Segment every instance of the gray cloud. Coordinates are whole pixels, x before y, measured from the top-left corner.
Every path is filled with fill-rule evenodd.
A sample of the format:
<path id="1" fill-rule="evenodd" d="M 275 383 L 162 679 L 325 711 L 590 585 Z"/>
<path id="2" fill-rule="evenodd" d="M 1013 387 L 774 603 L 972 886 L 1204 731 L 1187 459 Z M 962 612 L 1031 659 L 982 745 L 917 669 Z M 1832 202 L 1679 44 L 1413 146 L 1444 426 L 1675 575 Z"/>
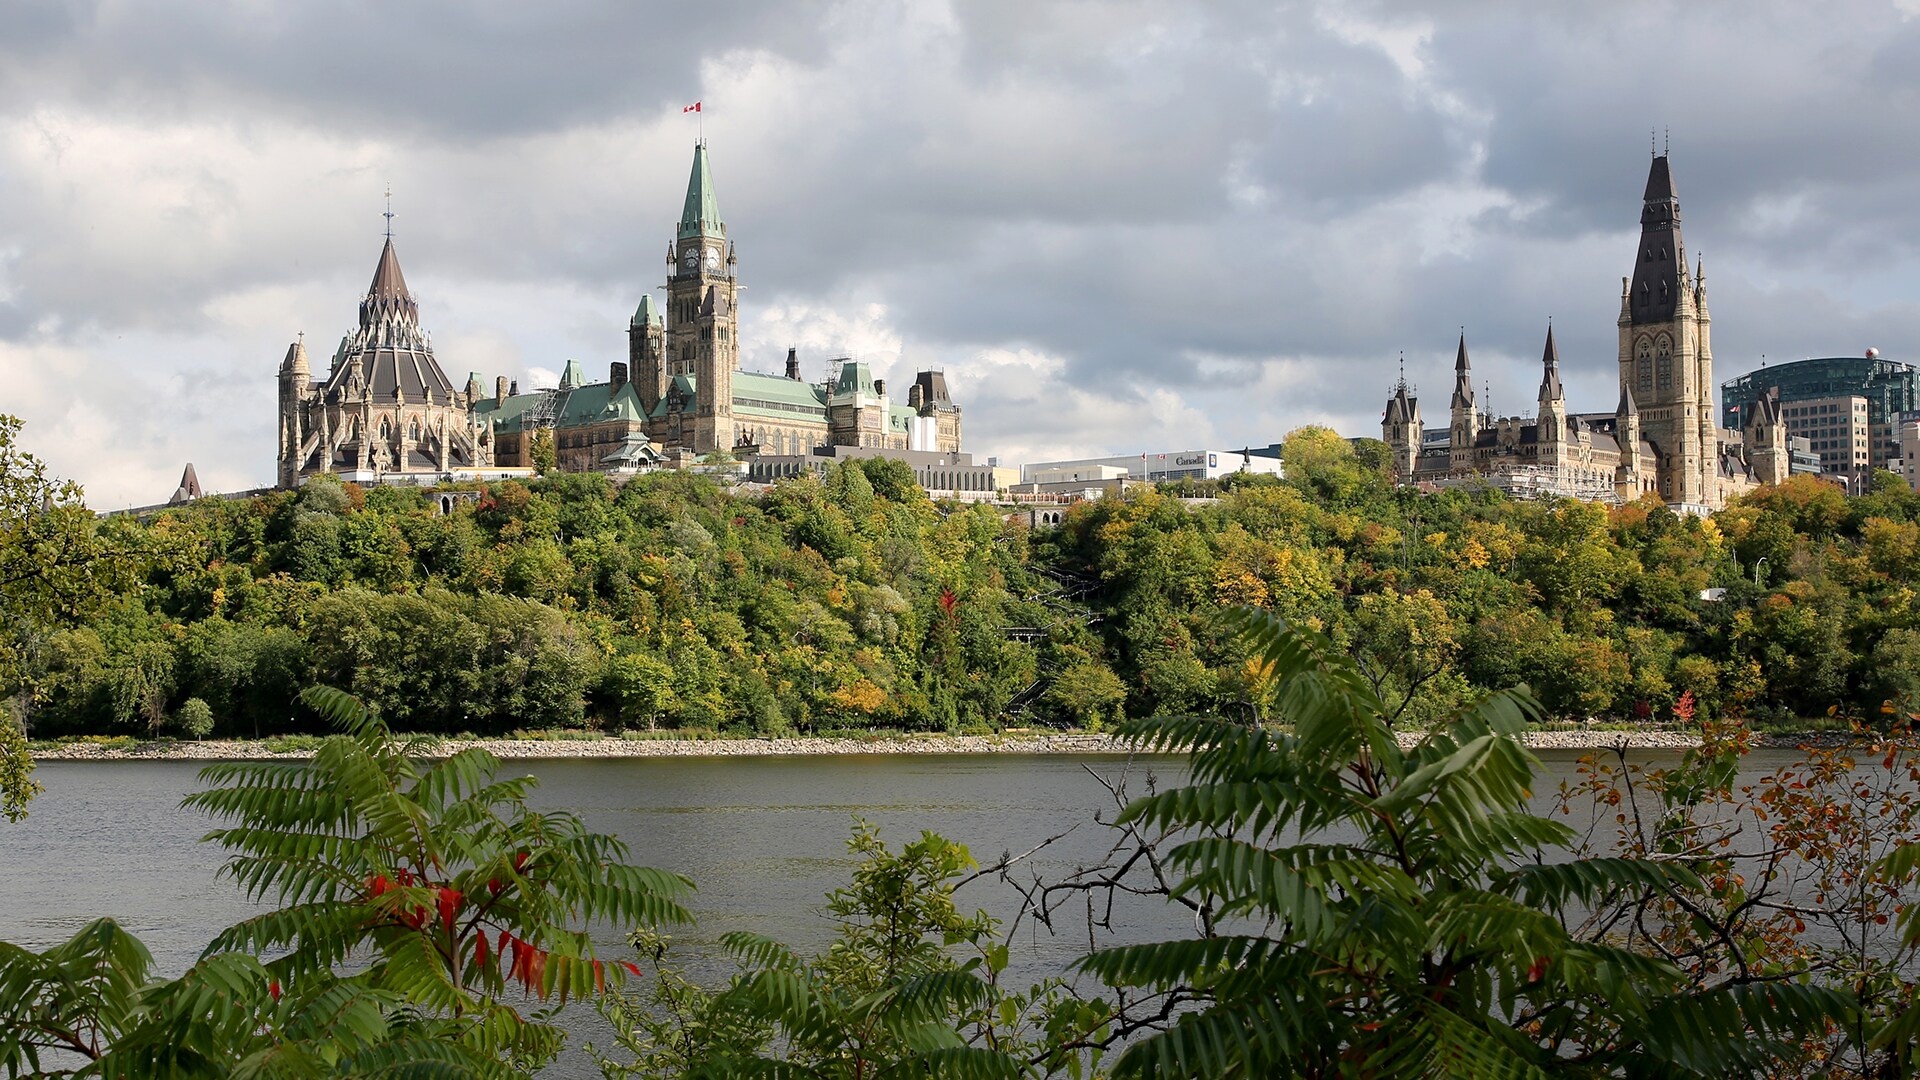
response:
<path id="1" fill-rule="evenodd" d="M 702 98 L 722 208 L 741 253 L 747 366 L 773 369 L 790 341 L 816 366 L 842 350 L 867 353 L 899 379 L 917 365 L 946 367 L 968 410 L 969 444 L 984 453 L 1126 452 L 1164 443 L 1265 442 L 1308 420 L 1369 432 L 1402 350 L 1410 377 L 1443 401 L 1458 326 L 1498 404 L 1516 410 L 1532 400 L 1546 319 L 1555 324 L 1577 409 L 1611 406 L 1619 275 L 1629 270 L 1649 127 L 1670 127 L 1690 248 L 1707 253 L 1721 376 L 1759 361 L 1878 347 L 1897 358 L 1917 351 L 1920 147 L 1911 138 L 1920 24 L 1881 4 L 1638 3 L 1583 10 L 1506 3 L 990 2 L 907 4 L 879 0 L 644 9 L 579 0 L 551 4 L 81 3 L 16 0 L 0 36 L 0 406 L 26 416 L 30 442 L 110 506 L 162 496 L 189 457 L 216 487 L 247 488 L 270 477 L 272 368 L 296 330 L 329 347 L 348 323 L 377 251 L 382 188 L 393 182 L 402 259 L 448 369 L 523 377 L 577 356 L 593 370 L 622 355 L 626 315 L 661 275 L 695 127 L 678 106 Z"/>

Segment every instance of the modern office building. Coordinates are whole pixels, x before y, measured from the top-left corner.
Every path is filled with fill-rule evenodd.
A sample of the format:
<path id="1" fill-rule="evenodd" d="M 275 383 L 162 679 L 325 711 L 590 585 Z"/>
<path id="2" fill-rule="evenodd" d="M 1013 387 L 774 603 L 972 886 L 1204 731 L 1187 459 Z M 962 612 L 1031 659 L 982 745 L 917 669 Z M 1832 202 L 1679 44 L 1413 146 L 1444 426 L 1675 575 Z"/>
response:
<path id="1" fill-rule="evenodd" d="M 1889 464 L 1889 470 L 1903 476 L 1911 486 L 1920 489 L 1920 411 L 1901 414 L 1898 418 L 1896 426 L 1900 453 L 1899 458 Z"/>
<path id="2" fill-rule="evenodd" d="M 1860 357 L 1813 358 L 1764 367 L 1721 384 L 1722 426 L 1740 427 L 1747 418 L 1741 414 L 1763 396 L 1774 394 L 1792 435 L 1809 438 L 1830 471 L 1857 477 L 1882 468 L 1900 471 L 1891 464 L 1902 456 L 1899 427 L 1901 415 L 1920 410 L 1920 371 L 1911 364 L 1882 359 L 1874 348 Z"/>

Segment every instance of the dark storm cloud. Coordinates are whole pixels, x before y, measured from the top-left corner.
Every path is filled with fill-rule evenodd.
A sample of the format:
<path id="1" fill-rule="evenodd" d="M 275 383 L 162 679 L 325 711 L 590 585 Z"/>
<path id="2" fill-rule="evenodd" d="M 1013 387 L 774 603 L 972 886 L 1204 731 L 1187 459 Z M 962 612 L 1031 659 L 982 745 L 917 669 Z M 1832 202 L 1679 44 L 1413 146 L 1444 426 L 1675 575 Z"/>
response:
<path id="1" fill-rule="evenodd" d="M 763 48 L 804 57 L 817 51 L 823 2 L 646 5 L 585 0 L 545 0 L 541 3 L 416 0 L 394 3 L 277 0 L 267 3 L 210 0 L 191 3 L 29 3 L 23 33 L 0 36 L 0 77 L 14 102 L 57 100 L 140 115 L 203 117 L 255 112 L 283 121 L 439 140 L 526 133 L 675 101 L 697 84 L 700 63 L 733 48 Z"/>
<path id="2" fill-rule="evenodd" d="M 1553 317 L 1576 410 L 1611 407 L 1619 276 L 1630 269 L 1650 128 L 1670 127 L 1690 249 L 1706 252 L 1721 377 L 1758 360 L 1879 347 L 1900 358 L 1920 352 L 1920 306 L 1909 300 L 1920 254 L 1920 147 L 1909 131 L 1920 93 L 1920 25 L 1890 6 L 1709 2 L 1570 5 L 976 0 L 952 5 L 866 1 L 643 6 L 617 3 L 79 3 L 15 0 L 0 27 L 0 364 L 62 374 L 20 408 L 69 429 L 67 469 L 109 487 L 109 402 L 143 415 L 118 453 L 168 459 L 195 453 L 194 433 L 150 418 L 191 412 L 205 387 L 260 403 L 260 416 L 207 429 L 269 454 L 268 368 L 298 328 L 326 342 L 347 325 L 378 248 L 380 191 L 393 180 L 403 261 L 451 366 L 524 375 L 577 355 L 593 369 L 622 354 L 625 317 L 661 276 L 695 129 L 678 105 L 704 97 L 720 204 L 741 254 L 749 367 L 777 368 L 787 332 L 809 341 L 808 362 L 892 340 L 903 365 L 942 364 L 965 394 L 973 446 L 1128 451 L 1193 430 L 1254 442 L 1313 418 L 1370 428 L 1402 351 L 1433 417 L 1443 409 L 1459 326 L 1503 410 L 1532 402 L 1546 320 Z M 61 386 L 128 371 L 145 380 L 78 412 L 58 402 Z M 229 488 L 266 476 L 264 459 L 234 471 Z"/>

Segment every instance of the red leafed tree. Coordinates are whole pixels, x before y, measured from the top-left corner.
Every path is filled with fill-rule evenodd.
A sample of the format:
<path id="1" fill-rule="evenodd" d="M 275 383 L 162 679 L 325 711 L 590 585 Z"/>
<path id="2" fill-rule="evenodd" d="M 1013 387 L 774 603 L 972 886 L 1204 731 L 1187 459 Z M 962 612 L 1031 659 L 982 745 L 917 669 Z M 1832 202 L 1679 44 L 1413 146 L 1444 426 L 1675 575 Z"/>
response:
<path id="1" fill-rule="evenodd" d="M 626 864 L 627 850 L 616 838 L 589 832 L 569 813 L 529 811 L 525 802 L 533 778 L 495 779 L 499 761 L 482 750 L 468 750 L 428 765 L 415 746 L 401 744 L 355 700 L 334 690 L 315 690 L 303 698 L 345 731 L 325 742 L 309 763 L 225 763 L 202 771 L 212 787 L 189 797 L 187 803 L 229 823 L 209 836 L 232 853 L 225 870 L 253 895 L 273 898 L 282 907 L 225 930 L 207 950 L 280 956 L 265 968 L 291 991 L 308 981 L 325 981 L 348 954 L 372 954 L 364 979 L 371 988 L 402 993 L 416 1008 L 469 1021 L 458 1029 L 487 1053 L 538 1058 L 558 1048 L 560 1034 L 495 1000 L 511 989 L 543 1000 L 593 996 L 638 968 L 599 961 L 586 929 L 595 921 L 647 926 L 688 920 L 680 900 L 691 884 L 677 875 Z"/>
<path id="2" fill-rule="evenodd" d="M 1676 764 L 1658 764 L 1620 750 L 1584 758 L 1576 784 L 1562 786 L 1561 809 L 1584 827 L 1577 852 L 1672 862 L 1694 870 L 1698 888 L 1668 882 L 1622 893 L 1594 910 L 1580 932 L 1591 939 L 1623 943 L 1681 967 L 1700 989 L 1758 993 L 1779 984 L 1822 984 L 1855 996 L 1860 1014 L 1851 1022 L 1817 1025 L 1803 1032 L 1800 1058 L 1781 1076 L 1862 1077 L 1920 1075 L 1920 910 L 1910 903 L 1920 885 L 1920 740 L 1913 716 L 1896 716 L 1885 731 L 1856 723 L 1840 746 L 1803 746 L 1791 760 L 1754 780 L 1748 768 L 1752 734 L 1736 721 L 1709 721 L 1700 746 Z M 1673 706 L 1676 719 L 1690 718 L 1693 701 L 1686 694 Z"/>

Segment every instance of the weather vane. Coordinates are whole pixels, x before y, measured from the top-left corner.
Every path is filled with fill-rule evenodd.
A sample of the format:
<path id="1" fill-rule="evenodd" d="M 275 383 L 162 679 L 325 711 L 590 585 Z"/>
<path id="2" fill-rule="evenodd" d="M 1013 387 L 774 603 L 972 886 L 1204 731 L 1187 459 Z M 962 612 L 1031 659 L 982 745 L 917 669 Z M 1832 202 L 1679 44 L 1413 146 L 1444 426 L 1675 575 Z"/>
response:
<path id="1" fill-rule="evenodd" d="M 392 220 L 395 215 L 391 209 L 391 200 L 392 194 L 390 181 L 387 183 L 385 192 L 386 208 L 382 215 L 386 220 L 385 237 L 390 240 L 392 236 Z"/>

